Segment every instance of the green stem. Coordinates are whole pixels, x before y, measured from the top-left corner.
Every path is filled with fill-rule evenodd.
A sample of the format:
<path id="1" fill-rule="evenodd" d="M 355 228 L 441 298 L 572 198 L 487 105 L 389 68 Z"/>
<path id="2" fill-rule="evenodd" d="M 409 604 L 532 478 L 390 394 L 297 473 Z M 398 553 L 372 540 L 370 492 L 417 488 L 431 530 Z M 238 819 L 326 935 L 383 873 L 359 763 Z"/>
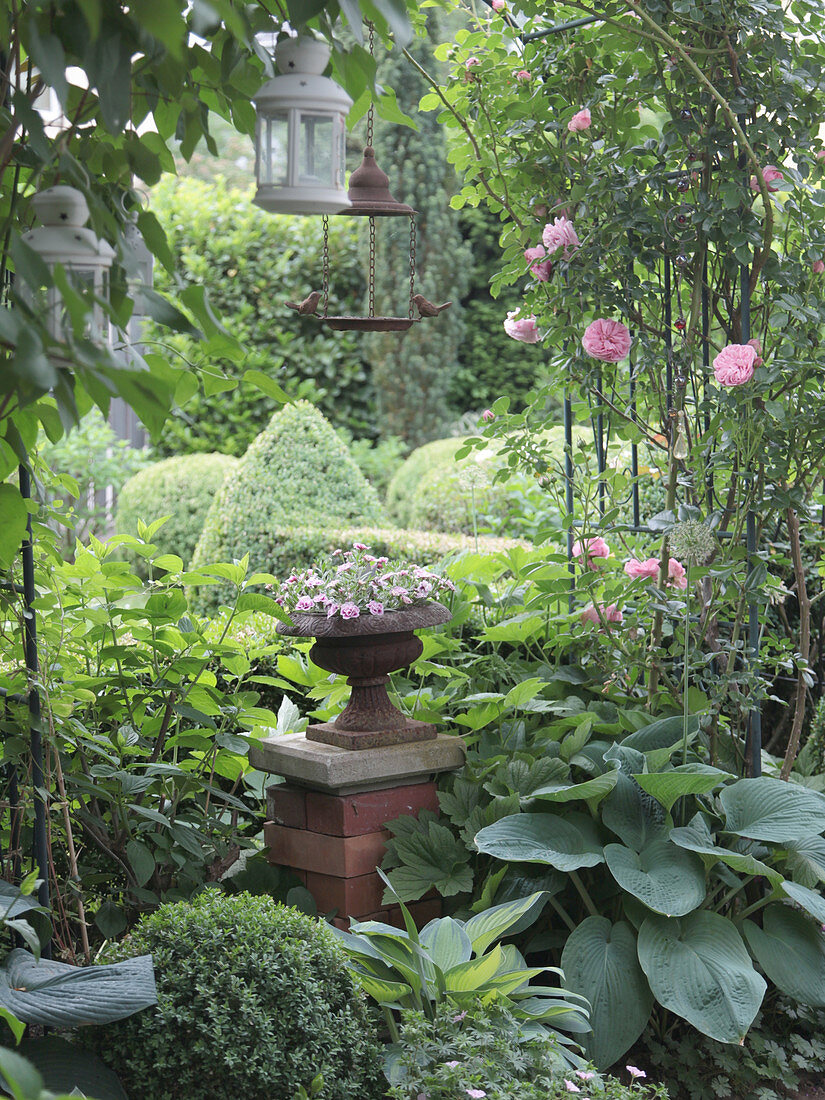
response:
<path id="1" fill-rule="evenodd" d="M 683 743 L 682 762 L 684 766 L 687 762 L 688 740 L 689 703 L 688 695 L 689 673 L 690 627 L 690 559 L 687 558 L 685 567 L 686 571 L 685 612 L 684 657 L 683 682 Z"/>
<path id="2" fill-rule="evenodd" d="M 744 919 L 754 912 L 768 904 L 772 900 L 772 895 L 767 895 L 743 910 L 739 917 L 740 921 Z"/>
<path id="3" fill-rule="evenodd" d="M 384 1015 L 392 1041 L 395 1043 L 400 1043 L 400 1037 L 397 1025 L 390 1009 L 386 1006 L 382 1006 L 382 1011 Z"/>
<path id="4" fill-rule="evenodd" d="M 570 878 L 581 897 L 590 916 L 599 916 L 600 914 L 576 871 L 569 871 Z"/>
<path id="5" fill-rule="evenodd" d="M 549 897 L 549 904 L 565 924 L 570 931 L 574 931 L 576 927 L 575 923 L 566 911 L 563 906 L 552 897 Z"/>

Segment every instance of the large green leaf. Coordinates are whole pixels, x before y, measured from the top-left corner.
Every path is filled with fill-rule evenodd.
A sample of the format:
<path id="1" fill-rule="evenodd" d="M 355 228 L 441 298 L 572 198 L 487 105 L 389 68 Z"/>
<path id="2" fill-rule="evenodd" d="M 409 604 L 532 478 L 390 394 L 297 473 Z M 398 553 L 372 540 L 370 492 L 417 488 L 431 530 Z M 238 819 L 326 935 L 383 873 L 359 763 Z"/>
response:
<path id="1" fill-rule="evenodd" d="M 666 835 L 665 813 L 661 805 L 647 793 L 643 792 L 635 780 L 621 772 L 614 789 L 602 804 L 601 812 L 603 824 L 617 835 L 625 845 L 639 852 L 654 839 L 660 839 Z"/>
<path id="2" fill-rule="evenodd" d="M 742 930 L 746 941 L 757 961 L 770 979 L 779 989 L 801 1003 L 817 1007 L 825 1007 L 825 938 L 820 927 L 808 917 L 784 904 L 775 904 L 764 908 L 762 928 L 750 920 L 743 921 Z"/>
<path id="3" fill-rule="evenodd" d="M 725 811 L 727 831 L 751 838 L 778 843 L 795 840 L 801 836 L 822 833 L 825 829 L 825 796 L 809 789 L 769 777 L 741 779 L 722 791 L 718 797 Z"/>
<path id="4" fill-rule="evenodd" d="M 742 1041 L 759 1009 L 766 989 L 766 982 L 754 969 L 746 948 L 733 923 L 720 915 L 702 910 L 681 918 L 648 917 L 639 931 L 638 957 L 656 999 L 663 1006 L 686 1020 L 704 1034 L 721 1042 L 738 1043 Z"/>
<path id="5" fill-rule="evenodd" d="M 102 1024 L 123 1018 L 158 1003 L 151 956 L 147 955 L 101 966 L 77 967 L 52 960 L 37 960 L 23 949 L 15 949 L 9 954 L 0 970 L 0 1002 L 23 1021 L 53 1027 L 72 1027 L 84 1024 Z"/>
<path id="6" fill-rule="evenodd" d="M 585 919 L 568 937 L 561 958 L 566 984 L 571 990 L 587 998 L 591 1006 L 592 1035 L 587 1044 L 587 1054 L 603 1070 L 611 1065 L 631 1047 L 647 1025 L 654 999 L 638 961 L 634 931 L 625 921 L 614 924 L 602 916 L 592 916 Z"/>
<path id="7" fill-rule="evenodd" d="M 85 1096 L 101 1100 L 127 1100 L 127 1096 L 117 1076 L 95 1054 L 56 1036 L 24 1041 L 20 1047 L 20 1053 L 32 1063 L 42 1076 L 47 1089 L 62 1093 L 69 1093 L 76 1089 Z"/>
<path id="8" fill-rule="evenodd" d="M 482 954 L 490 944 L 518 924 L 522 928 L 526 926 L 521 920 L 531 913 L 534 920 L 540 911 L 546 895 L 543 891 L 532 894 L 528 897 L 503 903 L 485 910 L 469 919 L 464 926 L 464 930 L 472 943 L 472 950 L 477 954 Z"/>
<path id="9" fill-rule="evenodd" d="M 798 883 L 787 880 L 783 880 L 779 889 L 787 896 L 803 908 L 821 924 L 825 924 L 825 899 L 819 891 L 810 889 Z"/>
<path id="10" fill-rule="evenodd" d="M 449 969 L 444 975 L 448 991 L 464 992 L 483 989 L 488 982 L 492 980 L 500 968 L 502 960 L 502 949 L 498 944 L 487 955 L 461 963 Z"/>
<path id="11" fill-rule="evenodd" d="M 670 747 L 682 740 L 684 732 L 683 719 L 682 715 L 677 715 L 657 720 L 645 726 L 622 740 L 622 745 L 643 752 Z M 694 736 L 698 729 L 699 721 L 698 717 L 692 715 L 688 720 L 688 737 Z"/>
<path id="12" fill-rule="evenodd" d="M 576 784 L 558 782 L 549 784 L 537 789 L 532 792 L 534 798 L 555 802 L 565 802 L 577 800 L 593 801 L 597 803 L 612 791 L 616 784 L 619 772 L 614 769 L 585 781 Z"/>
<path id="13" fill-rule="evenodd" d="M 678 847 L 667 840 L 654 840 L 639 853 L 621 845 L 608 843 L 604 848 L 605 859 L 610 872 L 622 888 L 644 903 L 648 908 L 668 916 L 682 916 L 697 908 L 704 900 L 706 891 L 704 866 L 698 856 Z"/>
<path id="14" fill-rule="evenodd" d="M 709 792 L 732 776 L 728 773 L 704 764 L 689 764 L 679 766 L 669 771 L 639 774 L 633 776 L 641 788 L 663 805 L 668 813 L 678 798 L 691 794 L 697 795 Z"/>
<path id="15" fill-rule="evenodd" d="M 712 834 L 704 818 L 698 812 L 687 826 L 673 829 L 670 834 L 670 839 L 680 847 L 699 853 L 708 867 L 720 861 L 737 872 L 755 876 L 763 876 L 774 884 L 782 882 L 782 876 L 780 872 L 749 854 L 730 850 L 716 845 Z"/>
<path id="16" fill-rule="evenodd" d="M 0 487 L 0 570 L 5 571 L 19 554 L 22 540 L 26 533 L 28 513 L 25 503 L 18 488 L 10 483 L 2 483 Z"/>
<path id="17" fill-rule="evenodd" d="M 814 836 L 785 841 L 783 846 L 786 850 L 788 866 L 794 880 L 812 888 L 825 879 L 825 838 L 818 836 Z"/>
<path id="18" fill-rule="evenodd" d="M 565 872 L 586 866 L 594 866 L 604 861 L 602 849 L 594 823 L 583 815 L 571 814 L 565 817 L 549 814 L 519 814 L 504 818 L 481 830 L 475 837 L 475 843 L 479 851 L 506 861 L 545 863 Z"/>
<path id="19" fill-rule="evenodd" d="M 420 943 L 427 951 L 435 965 L 444 971 L 470 959 L 473 949 L 470 937 L 461 923 L 449 917 L 444 917 L 430 922 L 420 933 Z"/>
<path id="20" fill-rule="evenodd" d="M 406 836 L 396 836 L 392 842 L 393 852 L 403 864 L 389 872 L 389 878 L 399 899 L 403 901 L 417 900 L 433 887 L 443 896 L 450 896 L 470 889 L 472 885 L 472 871 L 468 865 L 470 854 L 463 843 L 446 826 L 429 819 Z M 386 901 L 394 900 L 389 892 L 385 892 Z"/>

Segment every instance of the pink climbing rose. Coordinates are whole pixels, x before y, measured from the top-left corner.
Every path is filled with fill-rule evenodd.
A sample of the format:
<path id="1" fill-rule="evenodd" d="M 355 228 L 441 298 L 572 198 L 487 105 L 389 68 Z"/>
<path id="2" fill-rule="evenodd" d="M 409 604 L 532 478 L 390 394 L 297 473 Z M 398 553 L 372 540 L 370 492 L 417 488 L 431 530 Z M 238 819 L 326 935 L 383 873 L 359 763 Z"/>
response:
<path id="1" fill-rule="evenodd" d="M 590 569 L 594 567 L 593 559 L 598 558 L 608 558 L 610 555 L 610 550 L 608 545 L 602 537 L 594 537 L 589 539 L 584 543 L 577 539 L 573 544 L 572 549 L 572 556 L 582 564 L 584 564 L 585 555 L 587 559 L 587 565 Z"/>
<path id="2" fill-rule="evenodd" d="M 491 0 L 491 6 L 494 11 L 498 12 L 504 9 L 505 5 L 505 0 Z"/>
<path id="3" fill-rule="evenodd" d="M 623 623 L 623 616 L 621 610 L 614 604 L 605 606 L 601 604 L 598 609 L 591 603 L 582 612 L 580 618 L 583 626 L 590 622 L 600 625 L 602 617 L 608 623 Z"/>
<path id="4" fill-rule="evenodd" d="M 539 335 L 536 317 L 532 314 L 522 317 L 519 310 L 508 312 L 506 319 L 503 323 L 505 331 L 510 337 L 518 341 L 533 344 L 539 342 Z"/>
<path id="5" fill-rule="evenodd" d="M 685 569 L 681 562 L 676 559 L 671 557 L 668 561 L 668 583 L 673 587 L 683 590 L 687 588 L 687 578 Z"/>
<path id="6" fill-rule="evenodd" d="M 625 563 L 624 568 L 625 573 L 632 579 L 654 579 L 658 576 L 660 567 L 660 561 L 656 558 L 652 558 L 641 560 L 631 558 Z"/>
<path id="7" fill-rule="evenodd" d="M 575 114 L 569 121 L 567 125 L 568 131 L 575 132 L 586 130 L 591 126 L 592 120 L 589 108 L 584 108 Z"/>
<path id="8" fill-rule="evenodd" d="M 554 219 L 552 223 L 545 224 L 542 234 L 542 241 L 550 256 L 559 248 L 563 248 L 563 258 L 568 259 L 571 253 L 580 247 L 580 242 L 575 229 L 571 220 L 564 215 Z"/>
<path id="9" fill-rule="evenodd" d="M 623 323 L 607 319 L 595 319 L 586 329 L 582 338 L 582 344 L 586 353 L 592 357 L 607 362 L 618 362 L 628 355 L 631 344 L 630 333 Z"/>
<path id="10" fill-rule="evenodd" d="M 532 79 L 531 74 L 529 71 L 523 69 L 516 72 L 515 75 L 515 79 L 520 83 L 527 83 Z"/>
<path id="11" fill-rule="evenodd" d="M 812 270 L 814 274 L 822 274 L 825 270 L 825 262 L 820 259 L 813 262 L 812 266 Z"/>
<path id="12" fill-rule="evenodd" d="M 761 169 L 769 192 L 775 192 L 778 188 L 770 185 L 775 181 L 784 182 L 784 177 L 782 171 L 774 165 L 768 165 Z M 755 192 L 759 192 L 760 188 L 757 176 L 753 175 L 750 179 L 750 188 Z"/>
<path id="13" fill-rule="evenodd" d="M 731 344 L 722 349 L 713 361 L 714 374 L 716 379 L 721 385 L 731 387 L 747 383 L 753 376 L 758 356 L 755 348 L 749 344 Z"/>

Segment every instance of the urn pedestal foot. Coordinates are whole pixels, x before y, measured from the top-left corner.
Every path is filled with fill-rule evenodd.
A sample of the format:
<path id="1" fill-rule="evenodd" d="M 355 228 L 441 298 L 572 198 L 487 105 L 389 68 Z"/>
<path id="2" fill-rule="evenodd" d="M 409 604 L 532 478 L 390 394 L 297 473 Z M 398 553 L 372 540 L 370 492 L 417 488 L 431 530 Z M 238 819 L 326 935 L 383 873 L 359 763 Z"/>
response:
<path id="1" fill-rule="evenodd" d="M 343 730 L 336 722 L 320 723 L 309 725 L 306 731 L 307 740 L 351 750 L 362 750 L 413 742 L 432 740 L 437 737 L 437 730 L 434 724 L 412 719 L 406 719 L 404 725 L 386 729 L 362 730 Z"/>

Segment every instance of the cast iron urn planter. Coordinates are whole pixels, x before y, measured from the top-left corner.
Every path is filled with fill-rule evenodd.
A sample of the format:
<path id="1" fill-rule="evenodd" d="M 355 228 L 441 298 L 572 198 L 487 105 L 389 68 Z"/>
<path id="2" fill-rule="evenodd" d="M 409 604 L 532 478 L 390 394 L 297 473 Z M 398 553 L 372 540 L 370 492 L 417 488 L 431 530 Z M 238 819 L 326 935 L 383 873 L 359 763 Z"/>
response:
<path id="1" fill-rule="evenodd" d="M 422 654 L 423 644 L 413 631 L 447 622 L 452 614 L 443 604 L 431 601 L 394 611 L 387 611 L 381 616 L 365 615 L 349 620 L 312 613 L 292 612 L 293 626 L 278 622 L 277 632 L 289 636 L 316 638 L 309 656 L 320 668 L 347 677 L 352 689 L 350 700 L 340 715 L 332 722 L 309 725 L 306 732 L 307 739 L 349 749 L 364 749 L 436 738 L 436 729 L 433 724 L 408 718 L 390 702 L 387 692 L 389 673 L 408 667 Z"/>

